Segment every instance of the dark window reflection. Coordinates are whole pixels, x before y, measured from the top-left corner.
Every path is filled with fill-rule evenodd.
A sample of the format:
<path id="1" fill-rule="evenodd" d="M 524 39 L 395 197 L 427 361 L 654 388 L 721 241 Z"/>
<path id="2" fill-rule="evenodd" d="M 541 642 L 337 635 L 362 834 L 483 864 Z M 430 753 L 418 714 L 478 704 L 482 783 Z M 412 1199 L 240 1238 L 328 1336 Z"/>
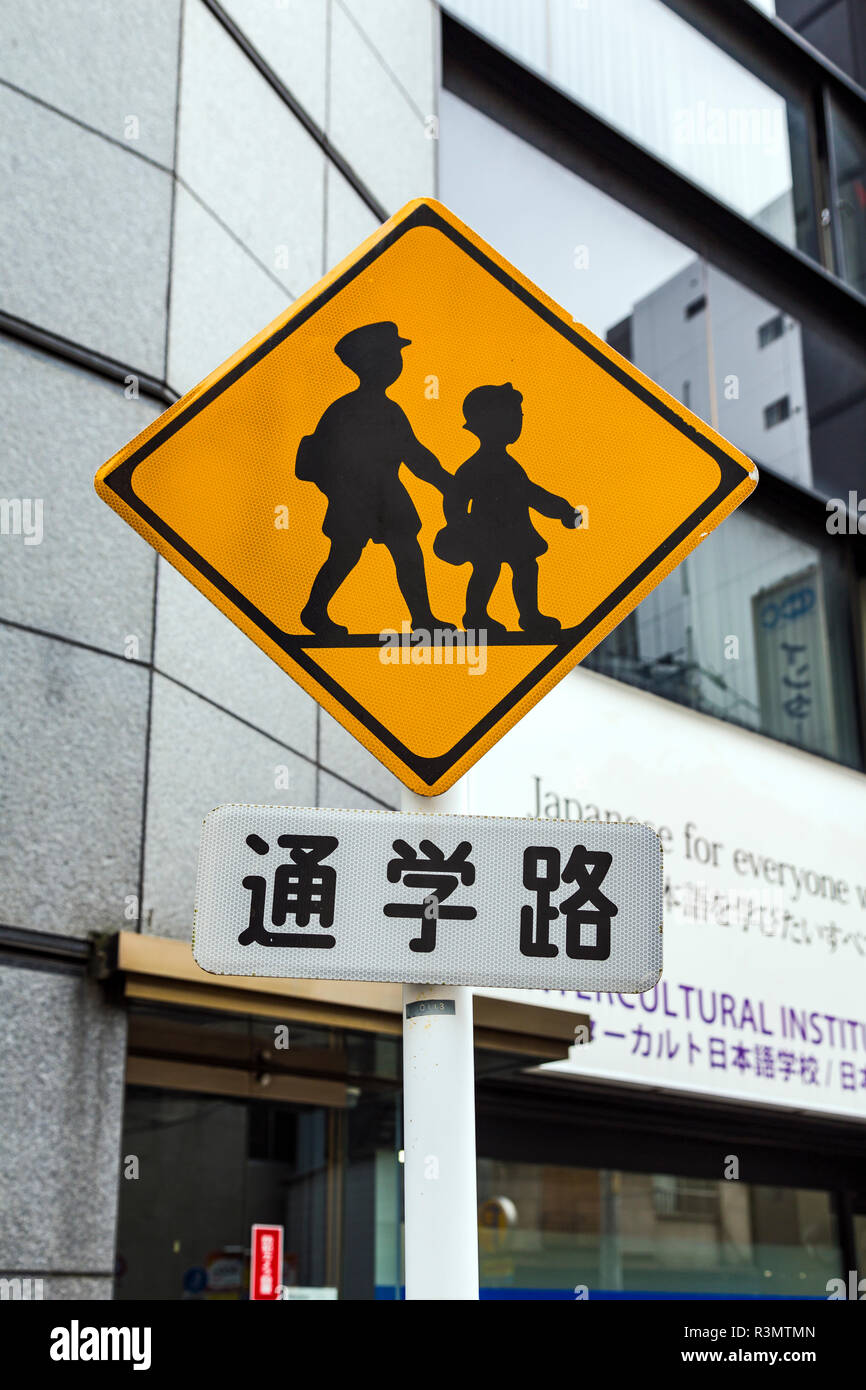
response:
<path id="1" fill-rule="evenodd" d="M 853 766 L 860 766 L 855 713 L 851 644 L 845 632 L 847 584 L 843 560 L 829 541 L 822 550 L 773 524 L 751 503 L 711 535 L 585 660 L 587 666 L 671 699 Z"/>
<path id="2" fill-rule="evenodd" d="M 279 1224 L 285 1227 L 284 1284 L 321 1288 L 335 1283 L 326 1230 L 334 1154 L 328 1112 L 322 1108 L 130 1088 L 125 1107 L 115 1295 L 117 1299 L 231 1301 L 248 1299 L 251 1226 L 254 1222 Z M 138 1160 L 133 1171 L 129 1159 Z"/>
<path id="3" fill-rule="evenodd" d="M 830 113 L 830 133 L 836 184 L 835 191 L 835 203 L 838 234 L 839 273 L 853 288 L 866 296 L 866 136 L 832 103 Z"/>
<path id="4" fill-rule="evenodd" d="M 480 1159 L 478 1167 L 480 1282 L 488 1298 L 518 1290 L 562 1298 L 605 1294 L 689 1292 L 711 1296 L 827 1297 L 827 1280 L 837 1276 L 841 1260 L 830 1193 L 661 1174 L 649 1174 Z"/>

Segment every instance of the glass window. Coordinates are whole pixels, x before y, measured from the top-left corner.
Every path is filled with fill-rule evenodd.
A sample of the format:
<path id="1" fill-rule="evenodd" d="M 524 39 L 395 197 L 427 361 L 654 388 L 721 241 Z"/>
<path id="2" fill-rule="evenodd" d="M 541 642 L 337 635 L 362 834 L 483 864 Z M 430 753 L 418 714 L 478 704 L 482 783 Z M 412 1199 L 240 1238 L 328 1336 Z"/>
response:
<path id="1" fill-rule="evenodd" d="M 790 400 L 788 396 L 784 396 L 764 407 L 764 427 L 768 429 L 790 418 Z"/>
<path id="2" fill-rule="evenodd" d="M 863 486 L 863 441 L 866 436 L 866 368 L 844 351 L 593 186 L 445 90 L 440 103 L 440 183 L 442 199 L 585 324 L 762 465 L 830 498 Z M 764 410 L 787 397 L 788 405 L 766 419 Z M 517 205 L 511 195 L 516 182 L 525 193 Z"/>
<path id="3" fill-rule="evenodd" d="M 405 1274 L 404 1250 L 405 1236 L 403 1209 L 403 1178 L 402 1153 L 391 1148 L 378 1148 L 375 1155 L 375 1298 L 381 1301 L 396 1300 L 404 1298 Z M 396 1114 L 394 1130 L 395 1134 L 400 1133 L 402 1114 Z M 400 1098 L 396 1098 L 395 1109 L 402 1108 Z"/>
<path id="4" fill-rule="evenodd" d="M 388 1287 L 395 1279 L 393 1252 L 384 1264 L 376 1237 L 380 1226 L 392 1239 L 401 1226 L 399 1174 L 401 1038 L 199 1010 L 134 1003 L 129 1010 L 129 1065 L 136 1082 L 127 1087 L 121 1153 L 115 1296 L 120 1299 L 242 1300 L 248 1298 L 251 1225 L 256 1222 L 284 1226 L 284 1282 L 291 1297 L 358 1299 L 374 1298 L 374 1256 L 382 1268 L 379 1281 Z M 394 1170 L 389 1176 L 375 1155 L 386 1147 Z M 390 1201 L 383 1207 L 376 1195 L 390 1183 Z"/>
<path id="5" fill-rule="evenodd" d="M 677 273 L 636 298 L 628 321 L 621 320 L 602 336 L 758 463 L 825 497 L 844 495 L 863 486 L 866 430 L 866 371 L 864 365 L 813 329 L 808 328 L 705 260 L 694 258 Z M 701 387 L 686 402 L 677 390 L 686 364 Z M 706 312 L 690 319 L 687 309 L 698 286 L 702 286 Z M 677 322 L 683 305 L 684 322 Z M 621 208 L 621 216 L 635 217 Z"/>
<path id="6" fill-rule="evenodd" d="M 250 1237 L 253 1222 L 274 1223 L 285 1226 L 284 1283 L 319 1288 L 335 1283 L 333 1264 L 328 1260 L 327 1223 L 331 1221 L 329 1165 L 333 1163 L 327 1110 L 310 1106 L 265 1103 L 134 1087 L 127 1091 L 124 1122 L 115 1297 L 122 1300 L 240 1300 L 248 1298 Z"/>
<path id="7" fill-rule="evenodd" d="M 736 512 L 673 572 L 585 660 L 587 666 L 695 708 L 859 768 L 860 764 L 848 637 L 844 627 L 847 584 L 843 564 L 829 543 L 820 551 L 801 537 L 784 531 L 753 508 Z"/>
<path id="8" fill-rule="evenodd" d="M 778 239 L 817 259 L 818 248 L 806 109 L 797 98 L 773 89 L 659 0 L 550 0 L 545 4 L 505 3 L 501 0 L 447 0 L 445 7 L 669 165 Z"/>
<path id="9" fill-rule="evenodd" d="M 440 109 L 440 183 L 443 200 L 584 323 L 762 466 L 826 497 L 843 497 L 862 484 L 866 410 L 866 375 L 862 366 L 775 306 L 464 102 L 443 91 Z M 842 546 L 831 536 L 789 532 L 762 508 L 760 484 L 754 496 L 713 534 L 590 655 L 586 664 L 652 691 L 858 767 L 852 645 L 848 632 L 849 595 Z M 795 648 L 796 665 L 786 670 L 787 647 Z M 516 182 L 525 193 L 517 207 L 512 198 Z"/>
<path id="10" fill-rule="evenodd" d="M 781 336 L 785 330 L 784 318 L 781 314 L 777 314 L 760 326 L 758 331 L 759 347 L 764 348 Z"/>
<path id="11" fill-rule="evenodd" d="M 827 1297 L 827 1279 L 838 1277 L 841 1261 L 830 1193 L 688 1177 L 510 1162 L 479 1159 L 479 1243 L 482 1297 L 576 1297 L 684 1293 L 718 1296 Z"/>

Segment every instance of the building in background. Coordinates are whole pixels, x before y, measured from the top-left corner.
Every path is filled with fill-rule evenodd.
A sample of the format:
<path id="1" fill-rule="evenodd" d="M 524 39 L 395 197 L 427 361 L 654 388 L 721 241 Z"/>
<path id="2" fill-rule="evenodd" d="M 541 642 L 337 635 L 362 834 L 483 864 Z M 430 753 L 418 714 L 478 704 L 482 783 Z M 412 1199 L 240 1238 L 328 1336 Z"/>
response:
<path id="1" fill-rule="evenodd" d="M 431 0 L 133 0 L 122 6 L 37 0 L 2 10 L 0 342 L 3 526 L 0 547 L 3 868 L 0 883 L 0 1194 L 0 1276 L 42 1277 L 49 1298 L 237 1299 L 245 1296 L 252 1222 L 285 1225 L 286 1283 L 343 1298 L 400 1297 L 400 990 L 391 987 L 203 978 L 188 950 L 200 820 L 225 800 L 396 808 L 399 784 L 95 497 L 97 466 L 236 349 L 410 197 L 435 193 L 580 319 L 758 461 L 758 492 L 483 761 L 470 780 L 473 811 L 651 820 L 662 833 L 668 878 L 666 987 L 639 999 L 482 994 L 476 1001 L 480 1246 L 485 1297 L 724 1295 L 825 1297 L 826 1280 L 866 1266 L 866 975 L 864 545 L 856 499 L 866 497 L 866 29 L 856 0 L 778 0 L 779 21 L 748 0 Z M 593 1017 L 593 1043 L 571 1048 L 576 1013 Z M 827 527 L 832 498 L 845 502 L 845 529 Z"/>

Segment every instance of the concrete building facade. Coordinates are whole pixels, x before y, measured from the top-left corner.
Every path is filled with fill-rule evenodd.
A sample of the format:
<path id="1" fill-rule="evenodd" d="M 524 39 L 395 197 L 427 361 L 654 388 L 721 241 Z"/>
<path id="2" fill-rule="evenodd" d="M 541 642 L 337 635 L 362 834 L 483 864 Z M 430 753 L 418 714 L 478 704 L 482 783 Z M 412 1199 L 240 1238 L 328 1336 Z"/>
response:
<path id="1" fill-rule="evenodd" d="M 52 4 L 4 5 L 0 73 L 3 256 L 0 283 L 4 497 L 38 503 L 42 536 L 8 533 L 0 544 L 0 702 L 4 711 L 3 864 L 0 920 L 17 948 L 0 966 L 2 1081 L 0 1274 L 41 1276 L 48 1298 L 112 1297 L 127 1015 L 88 974 L 76 943 L 121 929 L 189 940 L 200 819 L 206 809 L 228 799 L 393 808 L 400 801 L 396 781 L 97 499 L 91 483 L 97 465 L 273 317 L 408 198 L 436 191 L 434 126 L 439 16 L 430 0 L 254 0 Z"/>
<path id="2" fill-rule="evenodd" d="M 823 1297 L 827 1279 L 866 1266 L 863 822 L 866 818 L 866 559 L 857 508 L 864 493 L 866 160 L 863 24 L 855 0 L 449 0 L 12 0 L 0 5 L 0 818 L 0 1280 L 38 1280 L 45 1299 L 244 1299 L 252 1220 L 286 1226 L 285 1280 L 320 1297 L 399 1299 L 402 1289 L 400 987 L 202 976 L 189 951 L 201 819 L 223 801 L 397 809 L 400 784 L 94 494 L 96 468 L 263 327 L 411 197 L 436 194 L 572 313 L 757 460 L 757 493 L 479 765 L 473 811 L 572 819 L 645 819 L 666 830 L 666 978 L 649 996 L 475 997 L 479 1220 L 483 1297 L 572 1298 L 579 1283 L 599 1297 Z M 574 1047 L 576 1022 L 592 1015 L 592 1047 Z M 760 895 L 775 868 L 784 901 Z M 743 1181 L 728 1182 L 730 1154 L 742 1160 Z"/>

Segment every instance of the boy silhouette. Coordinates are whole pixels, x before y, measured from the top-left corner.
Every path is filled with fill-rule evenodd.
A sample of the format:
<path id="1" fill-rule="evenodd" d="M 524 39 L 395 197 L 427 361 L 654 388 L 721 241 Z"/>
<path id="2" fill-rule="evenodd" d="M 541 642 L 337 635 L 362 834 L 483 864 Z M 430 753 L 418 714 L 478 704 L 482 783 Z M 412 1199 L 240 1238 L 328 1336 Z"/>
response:
<path id="1" fill-rule="evenodd" d="M 488 617 L 487 607 L 504 563 L 511 567 L 513 593 L 519 611 L 521 629 L 535 637 L 554 637 L 562 631 L 560 622 L 538 611 L 538 559 L 549 547 L 530 522 L 529 509 L 560 520 L 567 529 L 576 527 L 576 510 L 568 501 L 532 483 L 519 463 L 509 453 L 506 446 L 519 438 L 523 424 L 522 395 L 508 384 L 478 386 L 464 398 L 464 427 L 479 438 L 480 448 L 457 470 L 445 502 L 446 526 L 438 533 L 433 546 L 436 557 L 456 565 L 470 561 L 473 567 L 467 588 L 464 628 L 485 628 L 489 634 L 502 635 L 508 630 Z"/>
<path id="2" fill-rule="evenodd" d="M 422 522 L 398 475 L 401 462 L 420 478 L 445 492 L 454 481 L 431 452 L 419 443 L 402 408 L 385 394 L 403 370 L 402 350 L 411 341 L 401 337 L 394 322 L 367 324 L 350 331 L 336 344 L 335 353 L 360 379 L 357 387 L 330 404 L 312 434 L 300 440 L 295 467 L 296 478 L 315 483 L 329 500 L 322 531 L 331 540 L 330 551 L 314 582 L 301 616 L 302 624 L 316 635 L 347 635 L 348 630 L 331 620 L 327 608 L 339 588 L 355 567 L 368 540 L 386 545 L 394 561 L 398 585 L 410 611 L 413 629 L 449 627 L 431 613 L 423 557 L 417 538 Z"/>

